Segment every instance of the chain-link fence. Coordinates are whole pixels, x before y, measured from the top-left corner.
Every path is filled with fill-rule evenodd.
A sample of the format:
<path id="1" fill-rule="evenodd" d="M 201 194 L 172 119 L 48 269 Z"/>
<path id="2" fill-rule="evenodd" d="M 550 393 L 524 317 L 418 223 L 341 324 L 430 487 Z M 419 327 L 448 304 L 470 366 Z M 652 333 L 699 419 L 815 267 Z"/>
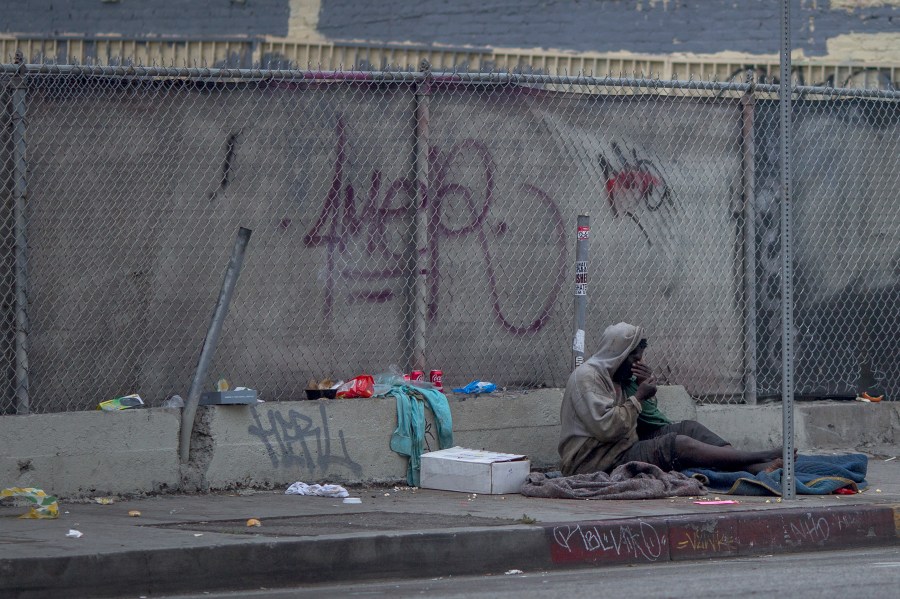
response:
<path id="1" fill-rule="evenodd" d="M 779 216 L 777 86 L 489 74 L 275 71 L 5 65 L 0 68 L 0 231 L 6 255 L 0 275 L 5 371 L 0 413 L 90 409 L 104 399 L 137 391 L 152 406 L 189 386 L 237 227 L 253 228 L 248 254 L 209 376 L 257 389 L 266 401 L 301 399 L 308 380 L 400 369 L 443 369 L 445 386 L 458 386 L 478 377 L 509 387 L 563 386 L 571 366 L 575 227 L 577 214 L 591 214 L 586 352 L 590 354 L 604 325 L 622 320 L 643 324 L 651 337 L 648 355 L 659 375 L 705 401 L 751 401 L 780 394 L 781 290 Z M 800 88 L 794 111 L 794 225 L 797 396 L 829 396 L 900 391 L 897 342 L 900 317 L 900 210 L 894 196 L 900 180 L 900 92 Z"/>

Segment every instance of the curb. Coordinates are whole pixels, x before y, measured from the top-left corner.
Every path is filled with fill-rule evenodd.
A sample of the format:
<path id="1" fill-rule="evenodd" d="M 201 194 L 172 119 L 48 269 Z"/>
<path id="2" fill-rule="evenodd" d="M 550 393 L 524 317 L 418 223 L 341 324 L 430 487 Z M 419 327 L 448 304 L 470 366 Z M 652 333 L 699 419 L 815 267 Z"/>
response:
<path id="1" fill-rule="evenodd" d="M 891 545 L 897 544 L 900 537 L 900 506 L 844 506 L 812 509 L 787 508 L 779 511 L 720 513 L 703 516 L 697 515 L 567 524 L 545 528 L 554 564 L 616 565 L 731 557 Z"/>
<path id="2" fill-rule="evenodd" d="M 511 569 L 529 571 L 588 566 L 592 567 L 896 545 L 900 536 L 900 506 L 866 506 L 793 509 L 683 516 L 660 516 L 623 520 L 424 531 L 384 533 L 362 536 L 347 535 L 173 549 L 47 558 L 39 560 L 0 558 L 0 596 L 26 599 L 61 596 L 76 597 L 128 596 L 281 587 L 302 584 L 496 573 Z"/>

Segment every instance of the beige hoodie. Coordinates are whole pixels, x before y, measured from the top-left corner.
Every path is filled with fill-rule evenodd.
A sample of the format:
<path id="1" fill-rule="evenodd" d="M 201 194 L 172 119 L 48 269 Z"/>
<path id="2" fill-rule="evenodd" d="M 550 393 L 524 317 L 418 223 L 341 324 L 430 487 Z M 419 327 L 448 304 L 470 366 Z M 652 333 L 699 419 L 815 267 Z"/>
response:
<path id="1" fill-rule="evenodd" d="M 623 322 L 609 327 L 603 333 L 597 353 L 573 371 L 567 382 L 561 408 L 561 436 L 558 450 L 561 457 L 561 470 L 566 475 L 610 470 L 622 454 L 638 440 L 636 429 L 637 418 L 640 412 L 640 402 L 633 398 L 625 398 L 621 386 L 613 382 L 612 375 L 639 343 L 643 335 L 643 329 Z"/>

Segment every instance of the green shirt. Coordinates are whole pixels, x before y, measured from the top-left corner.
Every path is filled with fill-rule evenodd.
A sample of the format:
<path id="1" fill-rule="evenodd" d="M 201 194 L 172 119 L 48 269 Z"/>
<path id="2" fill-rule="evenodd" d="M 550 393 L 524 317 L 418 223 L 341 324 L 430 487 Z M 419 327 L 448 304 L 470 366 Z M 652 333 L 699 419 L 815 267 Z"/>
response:
<path id="1" fill-rule="evenodd" d="M 652 397 L 641 401 L 642 411 L 638 417 L 638 429 L 655 429 L 673 423 L 659 410 L 656 398 Z M 623 391 L 626 397 L 635 395 L 639 384 L 633 376 L 630 381 L 623 385 Z"/>

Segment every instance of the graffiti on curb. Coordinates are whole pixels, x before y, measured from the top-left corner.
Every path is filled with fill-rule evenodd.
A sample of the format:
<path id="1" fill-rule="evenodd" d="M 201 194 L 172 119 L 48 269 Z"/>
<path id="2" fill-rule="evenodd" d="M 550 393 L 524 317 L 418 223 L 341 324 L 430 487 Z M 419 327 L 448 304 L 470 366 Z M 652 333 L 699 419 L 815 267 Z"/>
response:
<path id="1" fill-rule="evenodd" d="M 553 529 L 553 539 L 557 546 L 566 552 L 582 556 L 586 554 L 603 555 L 613 555 L 617 557 L 631 557 L 653 562 L 661 557 L 667 541 L 665 534 L 661 536 L 653 526 L 642 521 L 635 525 L 631 524 L 618 526 L 558 526 Z"/>
<path id="2" fill-rule="evenodd" d="M 673 546 L 678 549 L 696 551 L 710 551 L 717 552 L 732 551 L 737 548 L 737 541 L 733 535 L 717 529 L 710 530 L 699 529 L 695 530 L 685 530 L 683 539 L 676 541 L 673 540 Z"/>
<path id="3" fill-rule="evenodd" d="M 784 537 L 786 543 L 793 545 L 799 545 L 807 543 L 822 543 L 828 540 L 830 535 L 831 527 L 827 519 L 823 516 L 816 517 L 810 513 L 806 513 L 803 517 L 796 521 L 786 522 L 783 527 Z"/>
<path id="4" fill-rule="evenodd" d="M 341 450 L 336 454 L 332 454 L 332 440 L 325 405 L 319 405 L 321 426 L 317 426 L 312 418 L 295 410 L 288 410 L 287 415 L 276 409 L 268 409 L 265 417 L 267 425 L 263 423 L 259 410 L 255 407 L 250 410 L 254 423 L 248 427 L 247 432 L 262 442 L 273 466 L 277 468 L 298 468 L 320 474 L 329 472 L 333 466 L 344 467 L 357 476 L 362 476 L 362 466 L 353 460 L 348 452 L 343 430 L 336 431 Z"/>

